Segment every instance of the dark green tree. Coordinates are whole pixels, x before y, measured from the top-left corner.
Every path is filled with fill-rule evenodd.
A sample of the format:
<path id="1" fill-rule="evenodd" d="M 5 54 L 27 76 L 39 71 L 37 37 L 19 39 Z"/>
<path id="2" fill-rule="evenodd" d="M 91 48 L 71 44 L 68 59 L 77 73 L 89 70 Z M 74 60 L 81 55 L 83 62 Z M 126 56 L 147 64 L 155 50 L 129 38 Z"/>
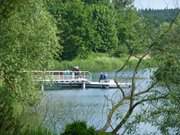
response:
<path id="1" fill-rule="evenodd" d="M 162 23 L 166 22 L 170 23 L 173 19 L 178 11 L 178 9 L 144 9 L 146 10 L 141 10 L 137 11 L 139 12 L 139 14 L 148 19 L 148 21 L 156 25 L 156 27 L 159 27 Z"/>
<path id="2" fill-rule="evenodd" d="M 127 54 L 131 53 L 133 55 L 137 55 L 143 53 L 144 49 L 147 48 L 148 44 L 152 41 L 156 34 L 157 34 L 158 30 L 153 27 L 149 22 L 139 16 L 137 11 L 133 9 L 124 9 L 120 10 L 116 10 L 116 25 L 118 41 L 118 45 L 117 48 L 114 48 L 113 55 L 115 56 L 119 56 L 123 54 Z"/>
<path id="3" fill-rule="evenodd" d="M 55 6 L 50 9 L 50 12 L 53 14 L 57 21 L 57 25 L 59 29 L 59 34 L 58 34 L 62 41 L 63 49 L 63 51 L 62 58 L 70 60 L 78 56 L 83 57 L 87 56 L 88 51 L 89 53 L 89 48 L 91 45 L 94 39 L 93 35 L 94 33 L 92 26 L 89 21 L 89 12 L 88 7 L 85 6 L 84 3 L 79 0 L 73 0 L 75 1 L 70 1 L 62 3 L 61 2 L 54 5 Z"/>
<path id="4" fill-rule="evenodd" d="M 100 44 L 97 44 L 99 45 L 93 47 L 93 50 L 100 52 L 111 52 L 115 47 L 116 49 L 118 42 L 117 33 L 116 24 L 115 26 L 116 20 L 116 14 L 114 10 L 108 6 L 104 5 L 93 5 L 92 8 L 92 15 L 94 23 L 94 27 L 97 32 L 98 36 L 100 39 Z"/>
<path id="5" fill-rule="evenodd" d="M 116 24 L 115 12 L 112 8 L 107 5 L 102 4 L 98 4 L 86 5 L 82 1 L 78 0 L 73 0 L 75 1 L 67 2 L 59 2 L 59 4 L 55 4 L 54 7 L 50 7 L 50 12 L 53 14 L 57 21 L 57 23 L 59 30 L 59 36 L 61 39 L 63 47 L 63 51 L 62 58 L 65 59 L 71 60 L 76 57 L 78 56 L 83 57 L 83 58 L 87 56 L 88 52 L 92 51 L 99 52 L 107 52 L 112 51 L 112 49 L 117 47 L 118 40 L 117 35 L 116 27 L 115 22 Z"/>

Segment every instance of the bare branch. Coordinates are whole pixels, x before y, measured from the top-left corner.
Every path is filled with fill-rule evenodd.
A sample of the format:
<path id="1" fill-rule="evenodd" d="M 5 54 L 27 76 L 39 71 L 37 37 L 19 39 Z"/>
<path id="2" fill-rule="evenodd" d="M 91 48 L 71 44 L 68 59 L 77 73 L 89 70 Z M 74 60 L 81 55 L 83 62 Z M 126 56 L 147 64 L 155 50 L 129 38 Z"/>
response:
<path id="1" fill-rule="evenodd" d="M 117 78 L 117 73 L 118 73 L 124 69 L 127 65 L 129 61 L 132 56 L 132 54 L 131 52 L 127 59 L 121 67 L 122 68 L 118 69 L 115 73 L 116 73 L 115 76 L 116 74 L 115 78 Z"/>
<path id="2" fill-rule="evenodd" d="M 162 96 L 151 98 L 144 99 L 138 102 L 137 102 L 130 108 L 129 109 L 124 117 L 121 121 L 112 132 L 114 134 L 116 134 L 118 131 L 124 124 L 132 114 L 135 108 L 139 105 L 145 102 L 150 101 L 164 99 L 166 99 L 168 95 L 163 95 L 165 96 Z"/>
<path id="3" fill-rule="evenodd" d="M 125 98 L 125 94 L 123 88 L 120 86 L 116 80 L 114 80 L 114 81 L 121 92 L 123 97 L 124 98 Z"/>
<path id="4" fill-rule="evenodd" d="M 145 91 L 141 91 L 141 92 L 135 94 L 134 96 L 140 96 L 140 95 L 148 93 L 152 88 L 155 88 L 153 87 L 157 85 L 156 84 L 159 82 L 157 81 L 156 81 L 149 86 L 151 87 L 148 87 Z"/>
<path id="5" fill-rule="evenodd" d="M 131 91 L 130 104 L 130 108 L 132 106 L 133 102 L 133 98 L 135 90 L 135 77 L 138 69 L 143 60 L 150 52 L 150 51 L 155 44 L 159 42 L 157 41 L 161 42 L 159 41 L 164 38 L 164 37 L 171 29 L 176 20 L 179 15 L 180 11 L 179 13 L 178 11 L 175 17 L 171 22 L 167 30 L 168 31 L 166 31 L 162 34 L 159 36 L 160 37 L 156 39 L 149 47 L 143 56 L 141 57 L 136 65 L 133 75 L 132 80 L 132 87 Z"/>
<path id="6" fill-rule="evenodd" d="M 135 106 L 137 106 L 145 102 L 150 101 L 158 100 L 162 99 L 166 99 L 169 94 L 168 94 L 161 96 L 157 97 L 149 98 L 141 100 L 135 103 L 132 107 L 133 109 L 137 107 Z"/>
<path id="7" fill-rule="evenodd" d="M 120 90 L 123 96 L 123 100 L 122 98 L 118 103 L 114 105 L 108 115 L 106 124 L 105 125 L 103 128 L 103 130 L 106 130 L 110 125 L 112 117 L 114 113 L 122 104 L 125 100 L 129 100 L 129 108 L 125 115 L 124 116 L 119 123 L 112 132 L 114 134 L 116 134 L 120 128 L 124 125 L 131 115 L 136 107 L 141 104 L 148 101 L 158 100 L 167 98 L 168 95 L 161 96 L 157 97 L 143 99 L 139 101 L 134 104 L 135 98 L 135 97 L 148 93 L 153 88 L 157 85 L 158 81 L 157 81 L 153 83 L 145 90 L 138 93 L 135 93 L 136 88 L 135 84 L 135 80 L 137 72 L 141 64 L 146 56 L 151 53 L 151 49 L 156 45 L 160 43 L 160 42 L 164 37 L 171 29 L 176 20 L 179 15 L 179 10 L 175 18 L 172 20 L 168 28 L 165 32 L 161 34 L 155 39 L 154 40 L 145 51 L 143 55 L 142 56 L 137 59 L 139 59 L 134 69 L 131 84 L 132 82 L 132 86 L 130 96 L 126 96 L 123 89 L 119 86 L 116 80 L 115 81 L 116 84 Z M 132 55 L 132 53 L 131 53 L 123 65 L 120 69 L 116 71 L 116 79 L 117 77 L 117 73 L 123 70 L 127 65 Z"/>
<path id="8" fill-rule="evenodd" d="M 104 98 L 111 103 L 112 107 L 113 105 L 113 100 L 109 98 L 107 97 L 109 96 L 104 95 Z"/>
<path id="9" fill-rule="evenodd" d="M 112 117 L 114 113 L 119 107 L 120 106 L 122 105 L 125 99 L 124 97 L 123 99 L 119 101 L 116 105 L 112 106 L 112 108 L 108 114 L 106 123 L 105 124 L 103 128 L 102 129 L 103 131 L 107 130 L 107 129 L 111 124 Z"/>
<path id="10" fill-rule="evenodd" d="M 132 56 L 132 52 L 131 52 L 127 59 L 122 66 L 122 67 L 115 72 L 115 77 L 114 81 L 121 92 L 124 99 L 125 95 L 124 90 L 122 88 L 118 83 L 117 80 L 117 74 L 124 69 L 127 65 L 129 61 Z"/>

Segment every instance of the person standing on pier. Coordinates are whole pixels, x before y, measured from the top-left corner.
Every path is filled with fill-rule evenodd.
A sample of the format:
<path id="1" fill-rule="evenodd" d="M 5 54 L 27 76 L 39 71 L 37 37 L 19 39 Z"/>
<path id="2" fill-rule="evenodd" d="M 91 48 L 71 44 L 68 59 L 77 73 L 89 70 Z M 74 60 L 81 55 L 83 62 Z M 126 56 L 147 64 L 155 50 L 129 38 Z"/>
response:
<path id="1" fill-rule="evenodd" d="M 79 66 L 74 66 L 76 67 L 73 67 L 72 71 L 74 71 L 75 77 L 75 79 L 78 79 L 80 76 L 80 71 Z"/>
<path id="2" fill-rule="evenodd" d="M 107 73 L 100 72 L 102 73 L 100 73 L 99 81 L 100 83 L 102 79 L 104 81 L 107 80 L 108 76 Z"/>

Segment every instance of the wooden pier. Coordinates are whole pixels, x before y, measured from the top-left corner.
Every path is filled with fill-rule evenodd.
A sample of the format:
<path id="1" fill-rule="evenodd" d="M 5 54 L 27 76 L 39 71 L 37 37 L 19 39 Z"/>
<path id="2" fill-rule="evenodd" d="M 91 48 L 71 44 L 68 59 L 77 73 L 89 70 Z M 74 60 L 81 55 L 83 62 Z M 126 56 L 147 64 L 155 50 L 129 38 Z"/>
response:
<path id="1" fill-rule="evenodd" d="M 37 81 L 41 82 L 42 86 L 41 89 L 44 90 L 57 90 L 63 88 L 80 88 L 84 89 L 89 88 L 110 88 L 117 88 L 117 84 L 111 79 L 102 80 L 99 82 L 97 82 L 91 81 L 91 73 L 87 71 L 72 71 L 66 70 L 68 71 L 34 71 L 33 73 L 34 77 L 33 77 L 35 81 Z M 118 83 L 119 86 L 123 88 L 127 88 L 131 87 L 130 83 Z"/>

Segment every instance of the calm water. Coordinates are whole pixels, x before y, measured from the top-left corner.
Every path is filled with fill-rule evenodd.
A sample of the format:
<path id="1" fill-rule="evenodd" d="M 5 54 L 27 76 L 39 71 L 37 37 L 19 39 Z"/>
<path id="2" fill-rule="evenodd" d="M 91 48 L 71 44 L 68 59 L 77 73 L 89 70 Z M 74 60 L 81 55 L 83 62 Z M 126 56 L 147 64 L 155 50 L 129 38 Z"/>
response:
<path id="1" fill-rule="evenodd" d="M 106 98 L 113 99 L 113 103 L 114 102 L 121 98 L 120 91 L 117 89 L 84 89 L 86 90 L 80 89 L 68 89 L 64 90 L 46 91 L 44 93 L 44 97 L 39 107 L 39 111 L 43 117 L 44 119 L 44 124 L 48 127 L 55 132 L 61 132 L 64 130 L 64 126 L 69 123 L 71 123 L 78 120 L 85 121 L 91 126 L 93 126 L 97 128 L 97 129 L 102 127 L 104 125 L 106 118 L 108 110 L 111 106 L 111 103 Z M 136 82 L 137 90 L 142 90 L 146 89 L 151 82 L 150 78 L 152 74 L 153 73 L 149 70 L 142 70 L 137 73 L 137 77 Z M 153 127 L 148 124 L 140 124 L 139 129 L 139 133 L 142 134 L 146 134 L 147 132 L 156 131 L 156 128 Z M 122 72 L 118 74 L 118 76 L 122 82 L 128 82 L 132 81 L 129 79 L 132 75 L 132 71 L 125 71 L 127 72 Z M 125 103 L 118 111 L 122 113 L 126 111 L 128 107 Z M 99 76 L 99 73 L 95 73 L 94 72 L 92 80 L 97 80 Z M 113 78 L 114 77 L 114 73 L 108 73 L 109 78 Z M 125 89 L 125 92 L 128 93 L 130 89 Z M 117 122 L 115 118 L 114 119 L 114 124 Z M 136 111 L 141 111 L 137 109 Z"/>

